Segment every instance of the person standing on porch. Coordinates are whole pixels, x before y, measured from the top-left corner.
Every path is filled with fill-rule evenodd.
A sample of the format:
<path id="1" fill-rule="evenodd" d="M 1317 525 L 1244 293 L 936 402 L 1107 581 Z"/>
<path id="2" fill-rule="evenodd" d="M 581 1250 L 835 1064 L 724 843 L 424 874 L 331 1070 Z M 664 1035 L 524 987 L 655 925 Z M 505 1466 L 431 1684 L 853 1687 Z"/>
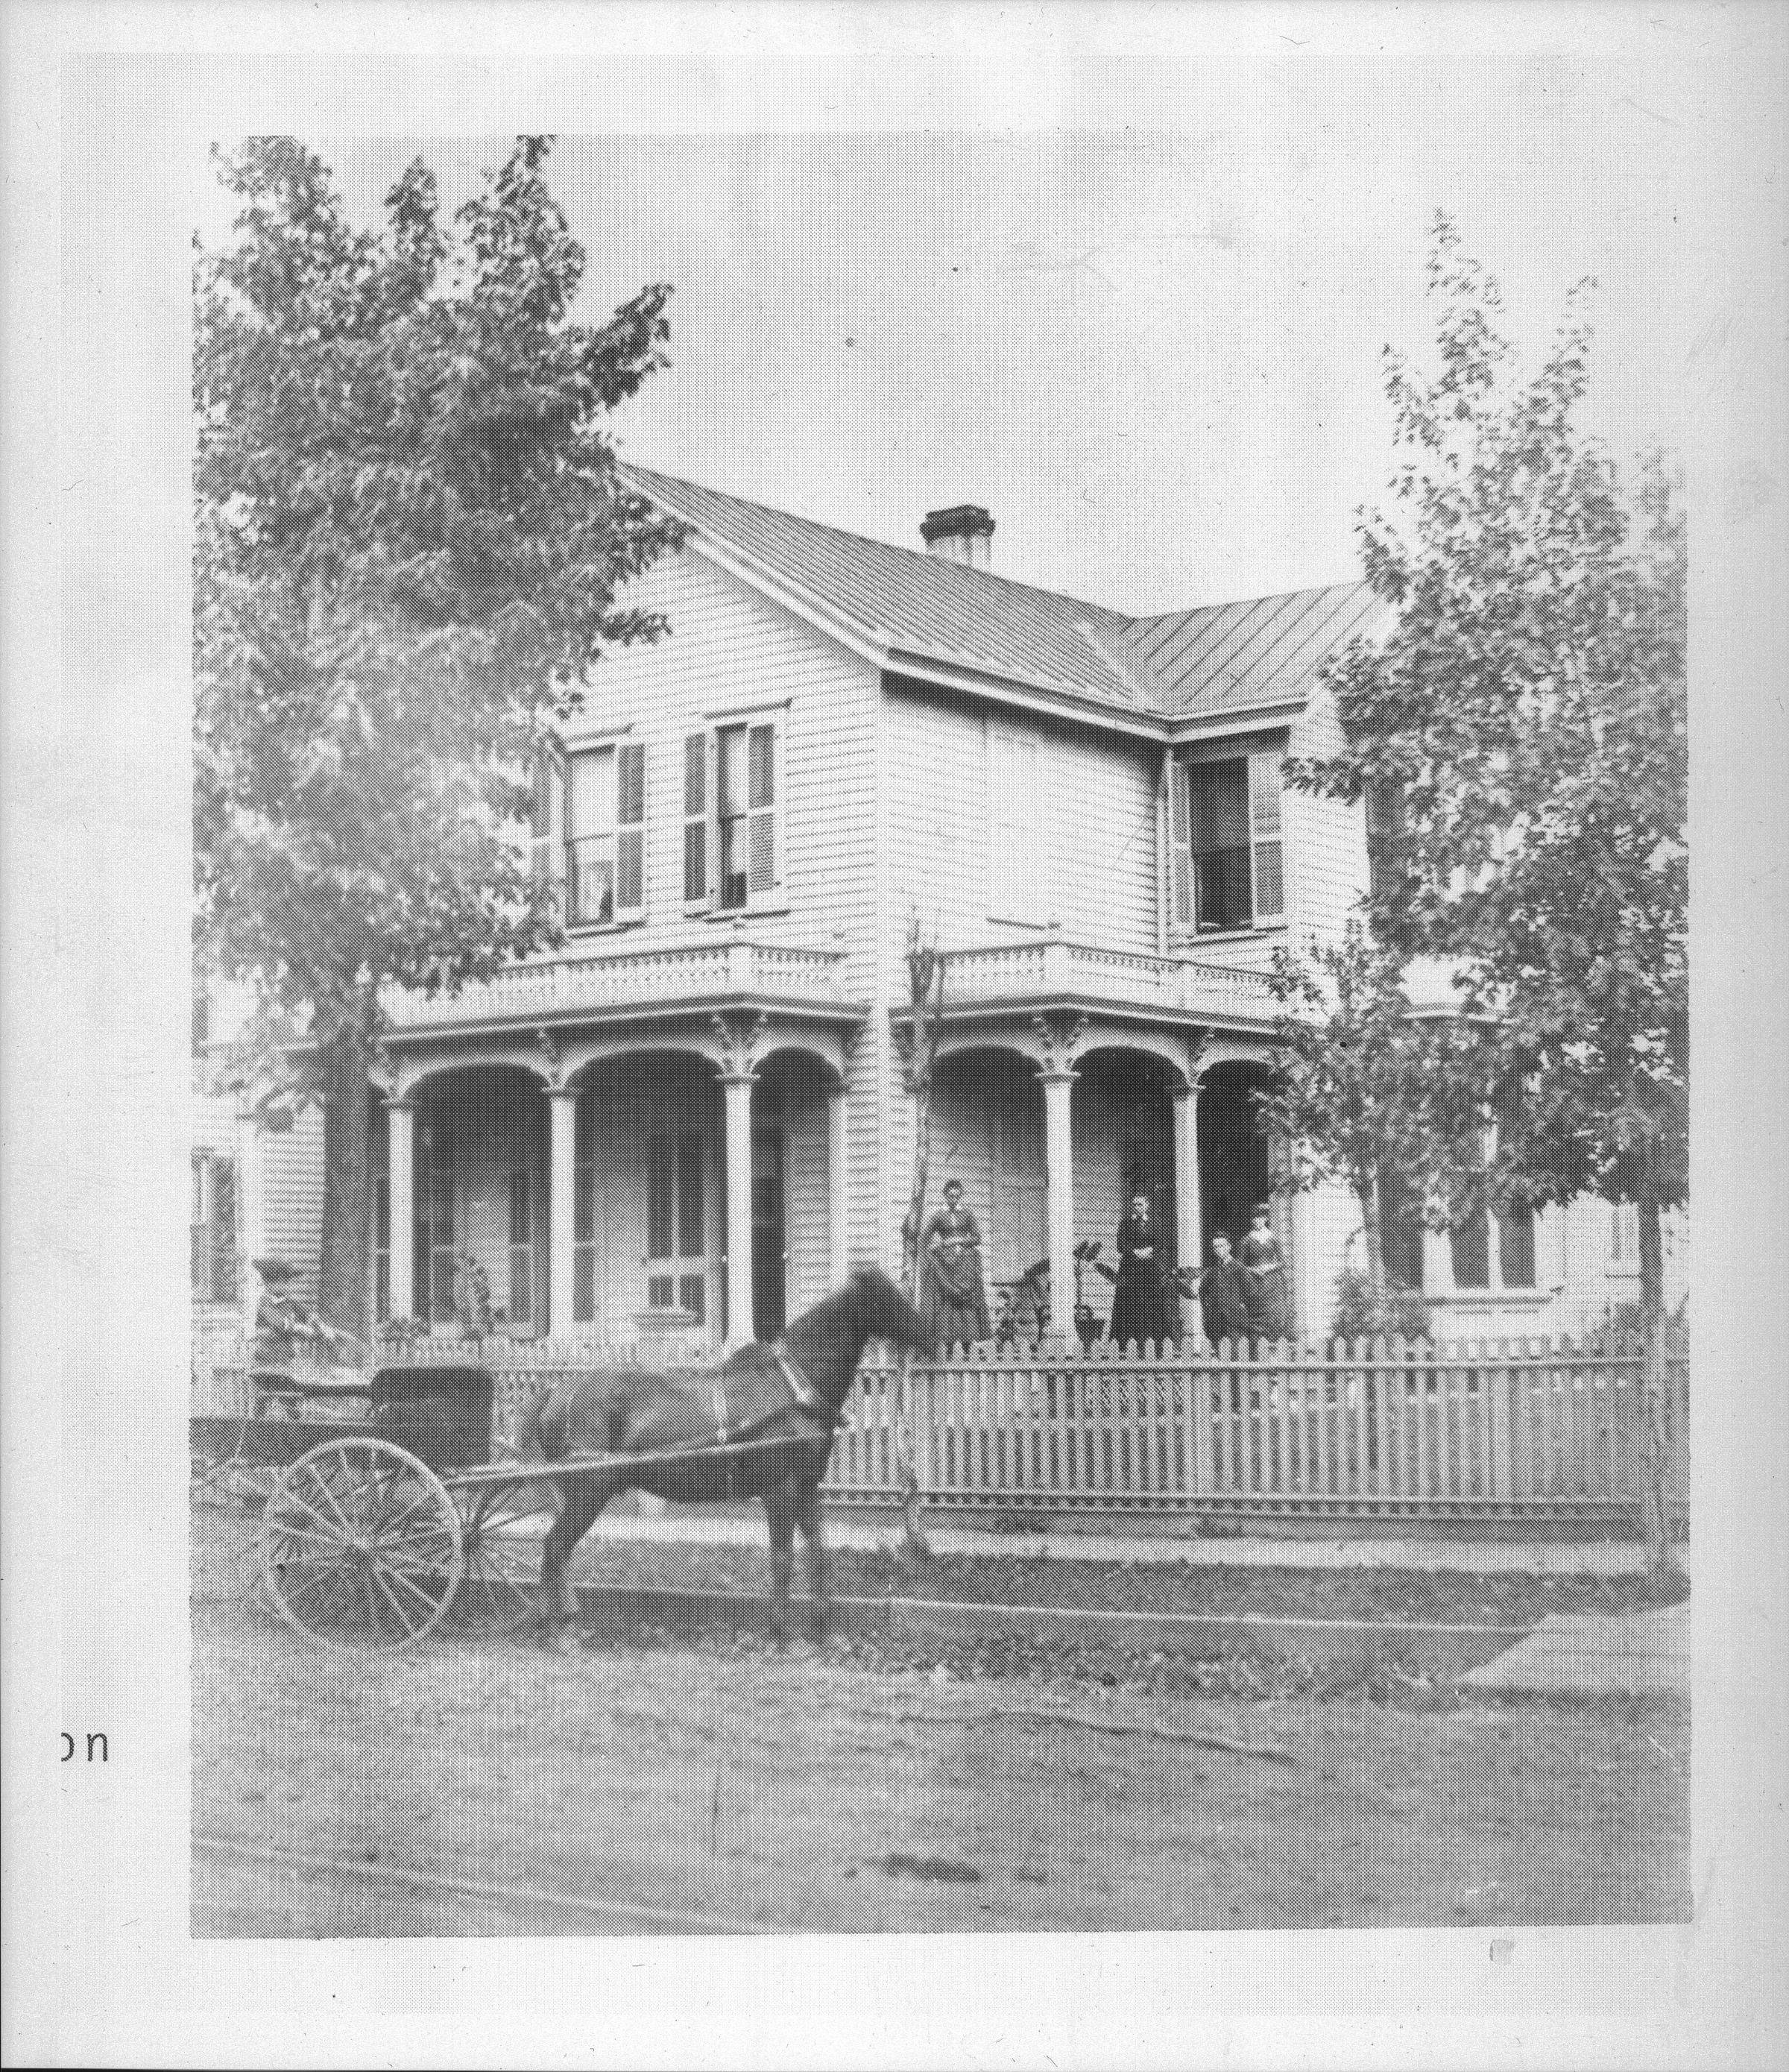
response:
<path id="1" fill-rule="evenodd" d="M 1254 1209 L 1251 1229 L 1239 1247 L 1238 1257 L 1251 1277 L 1250 1325 L 1254 1334 L 1275 1343 L 1285 1339 L 1290 1329 L 1284 1264 L 1278 1244 L 1270 1228 L 1269 1205 L 1259 1202 Z"/>
<path id="2" fill-rule="evenodd" d="M 1117 1239 L 1119 1264 L 1109 1333 L 1111 1340 L 1120 1346 L 1153 1342 L 1158 1347 L 1179 1334 L 1170 1317 L 1163 1265 L 1163 1237 L 1145 1192 L 1133 1194 L 1130 1211 L 1119 1224 Z"/>
<path id="3" fill-rule="evenodd" d="M 1206 1338 L 1214 1347 L 1227 1340 L 1238 1346 L 1250 1338 L 1249 1295 L 1253 1281 L 1247 1271 L 1233 1256 L 1229 1236 L 1220 1230 L 1212 1239 L 1213 1260 L 1200 1276 L 1199 1292 L 1203 1327 Z"/>
<path id="4" fill-rule="evenodd" d="M 962 1207 L 963 1189 L 954 1178 L 943 1186 L 944 1206 L 928 1219 L 921 1235 L 921 1282 L 920 1309 L 933 1343 L 944 1347 L 983 1342 L 991 1334 L 983 1279 L 980 1231 L 973 1212 Z"/>

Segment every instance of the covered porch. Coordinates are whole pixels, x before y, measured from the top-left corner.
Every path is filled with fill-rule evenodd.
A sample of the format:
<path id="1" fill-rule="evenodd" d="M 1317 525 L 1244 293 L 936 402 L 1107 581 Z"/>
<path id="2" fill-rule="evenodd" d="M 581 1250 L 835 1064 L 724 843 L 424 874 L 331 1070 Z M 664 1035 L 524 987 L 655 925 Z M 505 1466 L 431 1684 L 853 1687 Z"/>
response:
<path id="1" fill-rule="evenodd" d="M 1084 1265 L 1077 1289 L 1076 1248 L 1097 1241 L 1101 1265 L 1118 1265 L 1117 1231 L 1135 1195 L 1145 1196 L 1163 1234 L 1169 1264 L 1196 1268 L 1210 1260 L 1212 1240 L 1220 1231 L 1240 1243 L 1256 1203 L 1265 1201 L 1295 1289 L 1297 1207 L 1270 1191 L 1273 1147 L 1256 1128 L 1251 1096 L 1267 1077 L 1262 1046 L 1193 1030 L 1138 1025 L 1079 1011 L 1028 1016 L 964 1015 L 946 1026 L 933 1081 L 929 1192 L 935 1204 L 947 1179 L 958 1179 L 983 1235 L 983 1263 L 991 1309 L 1009 1298 L 1021 1339 L 1036 1334 L 1039 1293 L 1048 1300 L 1049 1335 L 1072 1336 L 1071 1307 L 1082 1301 L 1103 1333 L 1111 1314 L 1113 1285 L 1094 1264 Z M 1169 1300 L 1182 1338 L 1199 1335 L 1197 1305 Z"/>
<path id="2" fill-rule="evenodd" d="M 759 1009 L 394 1042 L 374 1153 L 375 1308 L 380 1322 L 412 1318 L 432 1336 L 460 1335 L 474 1319 L 481 1281 L 493 1335 L 621 1346 L 653 1344 L 675 1358 L 774 1334 L 845 1273 L 844 1054 L 836 1030 Z"/>

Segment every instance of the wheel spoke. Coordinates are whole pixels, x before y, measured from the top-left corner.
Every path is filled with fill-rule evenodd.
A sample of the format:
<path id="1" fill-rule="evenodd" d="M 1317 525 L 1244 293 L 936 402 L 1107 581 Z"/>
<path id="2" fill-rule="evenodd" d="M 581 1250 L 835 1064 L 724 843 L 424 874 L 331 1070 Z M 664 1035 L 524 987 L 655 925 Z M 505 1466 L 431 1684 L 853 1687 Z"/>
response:
<path id="1" fill-rule="evenodd" d="M 430 1596 L 413 1578 L 400 1571 L 380 1564 L 372 1572 L 380 1577 L 382 1583 L 387 1577 L 392 1581 L 400 1585 L 432 1610 L 437 1609 L 441 1601 Z"/>
<path id="2" fill-rule="evenodd" d="M 283 1503 L 288 1502 L 303 1511 L 338 1544 L 344 1544 L 352 1536 L 347 1534 L 344 1525 L 334 1523 L 303 1498 L 294 1487 L 289 1487 L 280 1493 L 279 1501 Z"/>
<path id="3" fill-rule="evenodd" d="M 376 1568 L 370 1572 L 407 1638 L 412 1637 L 421 1629 L 419 1623 L 408 1616 L 388 1585 L 384 1572 Z M 432 1605 L 428 1608 L 432 1611 L 435 1609 Z"/>
<path id="4" fill-rule="evenodd" d="M 351 1540 L 355 1536 L 353 1528 L 336 1499 L 327 1478 L 314 1464 L 310 1464 L 306 1471 L 310 1478 L 321 1491 L 332 1511 L 344 1536 Z"/>

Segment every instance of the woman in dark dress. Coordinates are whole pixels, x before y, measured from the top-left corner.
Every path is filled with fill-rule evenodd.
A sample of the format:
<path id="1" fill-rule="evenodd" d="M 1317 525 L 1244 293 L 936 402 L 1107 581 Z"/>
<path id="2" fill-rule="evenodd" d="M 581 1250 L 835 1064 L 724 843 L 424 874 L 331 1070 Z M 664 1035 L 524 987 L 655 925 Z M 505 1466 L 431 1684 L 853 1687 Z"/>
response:
<path id="1" fill-rule="evenodd" d="M 979 1226 L 972 1211 L 962 1207 L 962 1186 L 953 1178 L 944 1185 L 944 1207 L 928 1219 L 921 1235 L 921 1284 L 920 1309 L 934 1344 L 944 1347 L 983 1342 L 991 1334 L 983 1281 Z"/>
<path id="2" fill-rule="evenodd" d="M 1163 1236 L 1145 1193 L 1133 1195 L 1130 1210 L 1119 1226 L 1117 1241 L 1119 1264 L 1108 1336 L 1119 1346 L 1152 1342 L 1159 1346 L 1178 1335 L 1178 1326 L 1170 1318 L 1165 1277 Z"/>
<path id="3" fill-rule="evenodd" d="M 1232 1255 L 1228 1235 L 1219 1231 L 1212 1240 L 1213 1261 L 1201 1274 L 1199 1289 L 1203 1327 L 1206 1338 L 1215 1346 L 1227 1340 L 1235 1346 L 1243 1343 L 1250 1337 L 1249 1296 L 1251 1284 L 1249 1274 Z"/>
<path id="4" fill-rule="evenodd" d="M 1254 1287 L 1250 1305 L 1252 1328 L 1256 1335 L 1275 1343 L 1285 1339 L 1290 1329 L 1286 1273 L 1279 1246 L 1270 1228 L 1269 1206 L 1261 1202 L 1254 1210 L 1251 1229 L 1239 1247 L 1239 1259 L 1253 1279 Z"/>

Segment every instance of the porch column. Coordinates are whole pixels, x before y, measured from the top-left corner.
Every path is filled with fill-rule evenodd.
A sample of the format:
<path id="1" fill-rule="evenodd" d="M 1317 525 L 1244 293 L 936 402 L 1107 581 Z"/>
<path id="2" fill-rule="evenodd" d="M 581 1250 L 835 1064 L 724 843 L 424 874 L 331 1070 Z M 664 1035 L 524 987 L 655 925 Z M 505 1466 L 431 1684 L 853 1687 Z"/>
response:
<path id="1" fill-rule="evenodd" d="M 1073 1182 L 1071 1124 L 1071 1092 L 1077 1075 L 1071 1070 L 1046 1070 L 1038 1074 L 1045 1094 L 1047 1223 L 1051 1286 L 1051 1334 L 1067 1340 L 1073 1338 Z"/>
<path id="2" fill-rule="evenodd" d="M 1177 1264 L 1184 1269 L 1197 1272 L 1201 1266 L 1201 1209 L 1197 1146 L 1197 1083 L 1173 1088 Z"/>
<path id="3" fill-rule="evenodd" d="M 846 1197 L 846 1116 L 847 1089 L 843 1085 L 827 1092 L 827 1166 L 829 1230 L 828 1289 L 836 1289 L 843 1285 L 847 1276 L 847 1207 Z"/>
<path id="4" fill-rule="evenodd" d="M 569 1340 L 573 1333 L 573 1286 L 575 1273 L 575 1152 L 577 1088 L 553 1086 L 546 1089 L 550 1106 L 548 1331 L 555 1339 Z"/>
<path id="5" fill-rule="evenodd" d="M 413 1192 L 413 1102 L 392 1098 L 386 1102 L 389 1238 L 389 1314 L 392 1319 L 408 1319 L 413 1312 L 414 1235 Z"/>
<path id="6" fill-rule="evenodd" d="M 728 1343 L 733 1347 L 750 1342 L 754 1338 L 751 1190 L 752 1167 L 751 1096 L 756 1075 L 749 1072 L 723 1074 L 721 1081 L 724 1092 L 725 1119 Z"/>
<path id="7" fill-rule="evenodd" d="M 1455 1289 L 1450 1240 L 1448 1231 L 1433 1230 L 1426 1223 L 1422 1235 L 1423 1293 L 1430 1297 L 1454 1293 Z"/>
<path id="8" fill-rule="evenodd" d="M 261 1288 L 252 1261 L 266 1252 L 261 1130 L 251 1105 L 245 1105 L 238 1111 L 236 1128 L 238 1200 L 240 1227 L 239 1296 L 244 1337 L 251 1340 L 254 1335 Z"/>

